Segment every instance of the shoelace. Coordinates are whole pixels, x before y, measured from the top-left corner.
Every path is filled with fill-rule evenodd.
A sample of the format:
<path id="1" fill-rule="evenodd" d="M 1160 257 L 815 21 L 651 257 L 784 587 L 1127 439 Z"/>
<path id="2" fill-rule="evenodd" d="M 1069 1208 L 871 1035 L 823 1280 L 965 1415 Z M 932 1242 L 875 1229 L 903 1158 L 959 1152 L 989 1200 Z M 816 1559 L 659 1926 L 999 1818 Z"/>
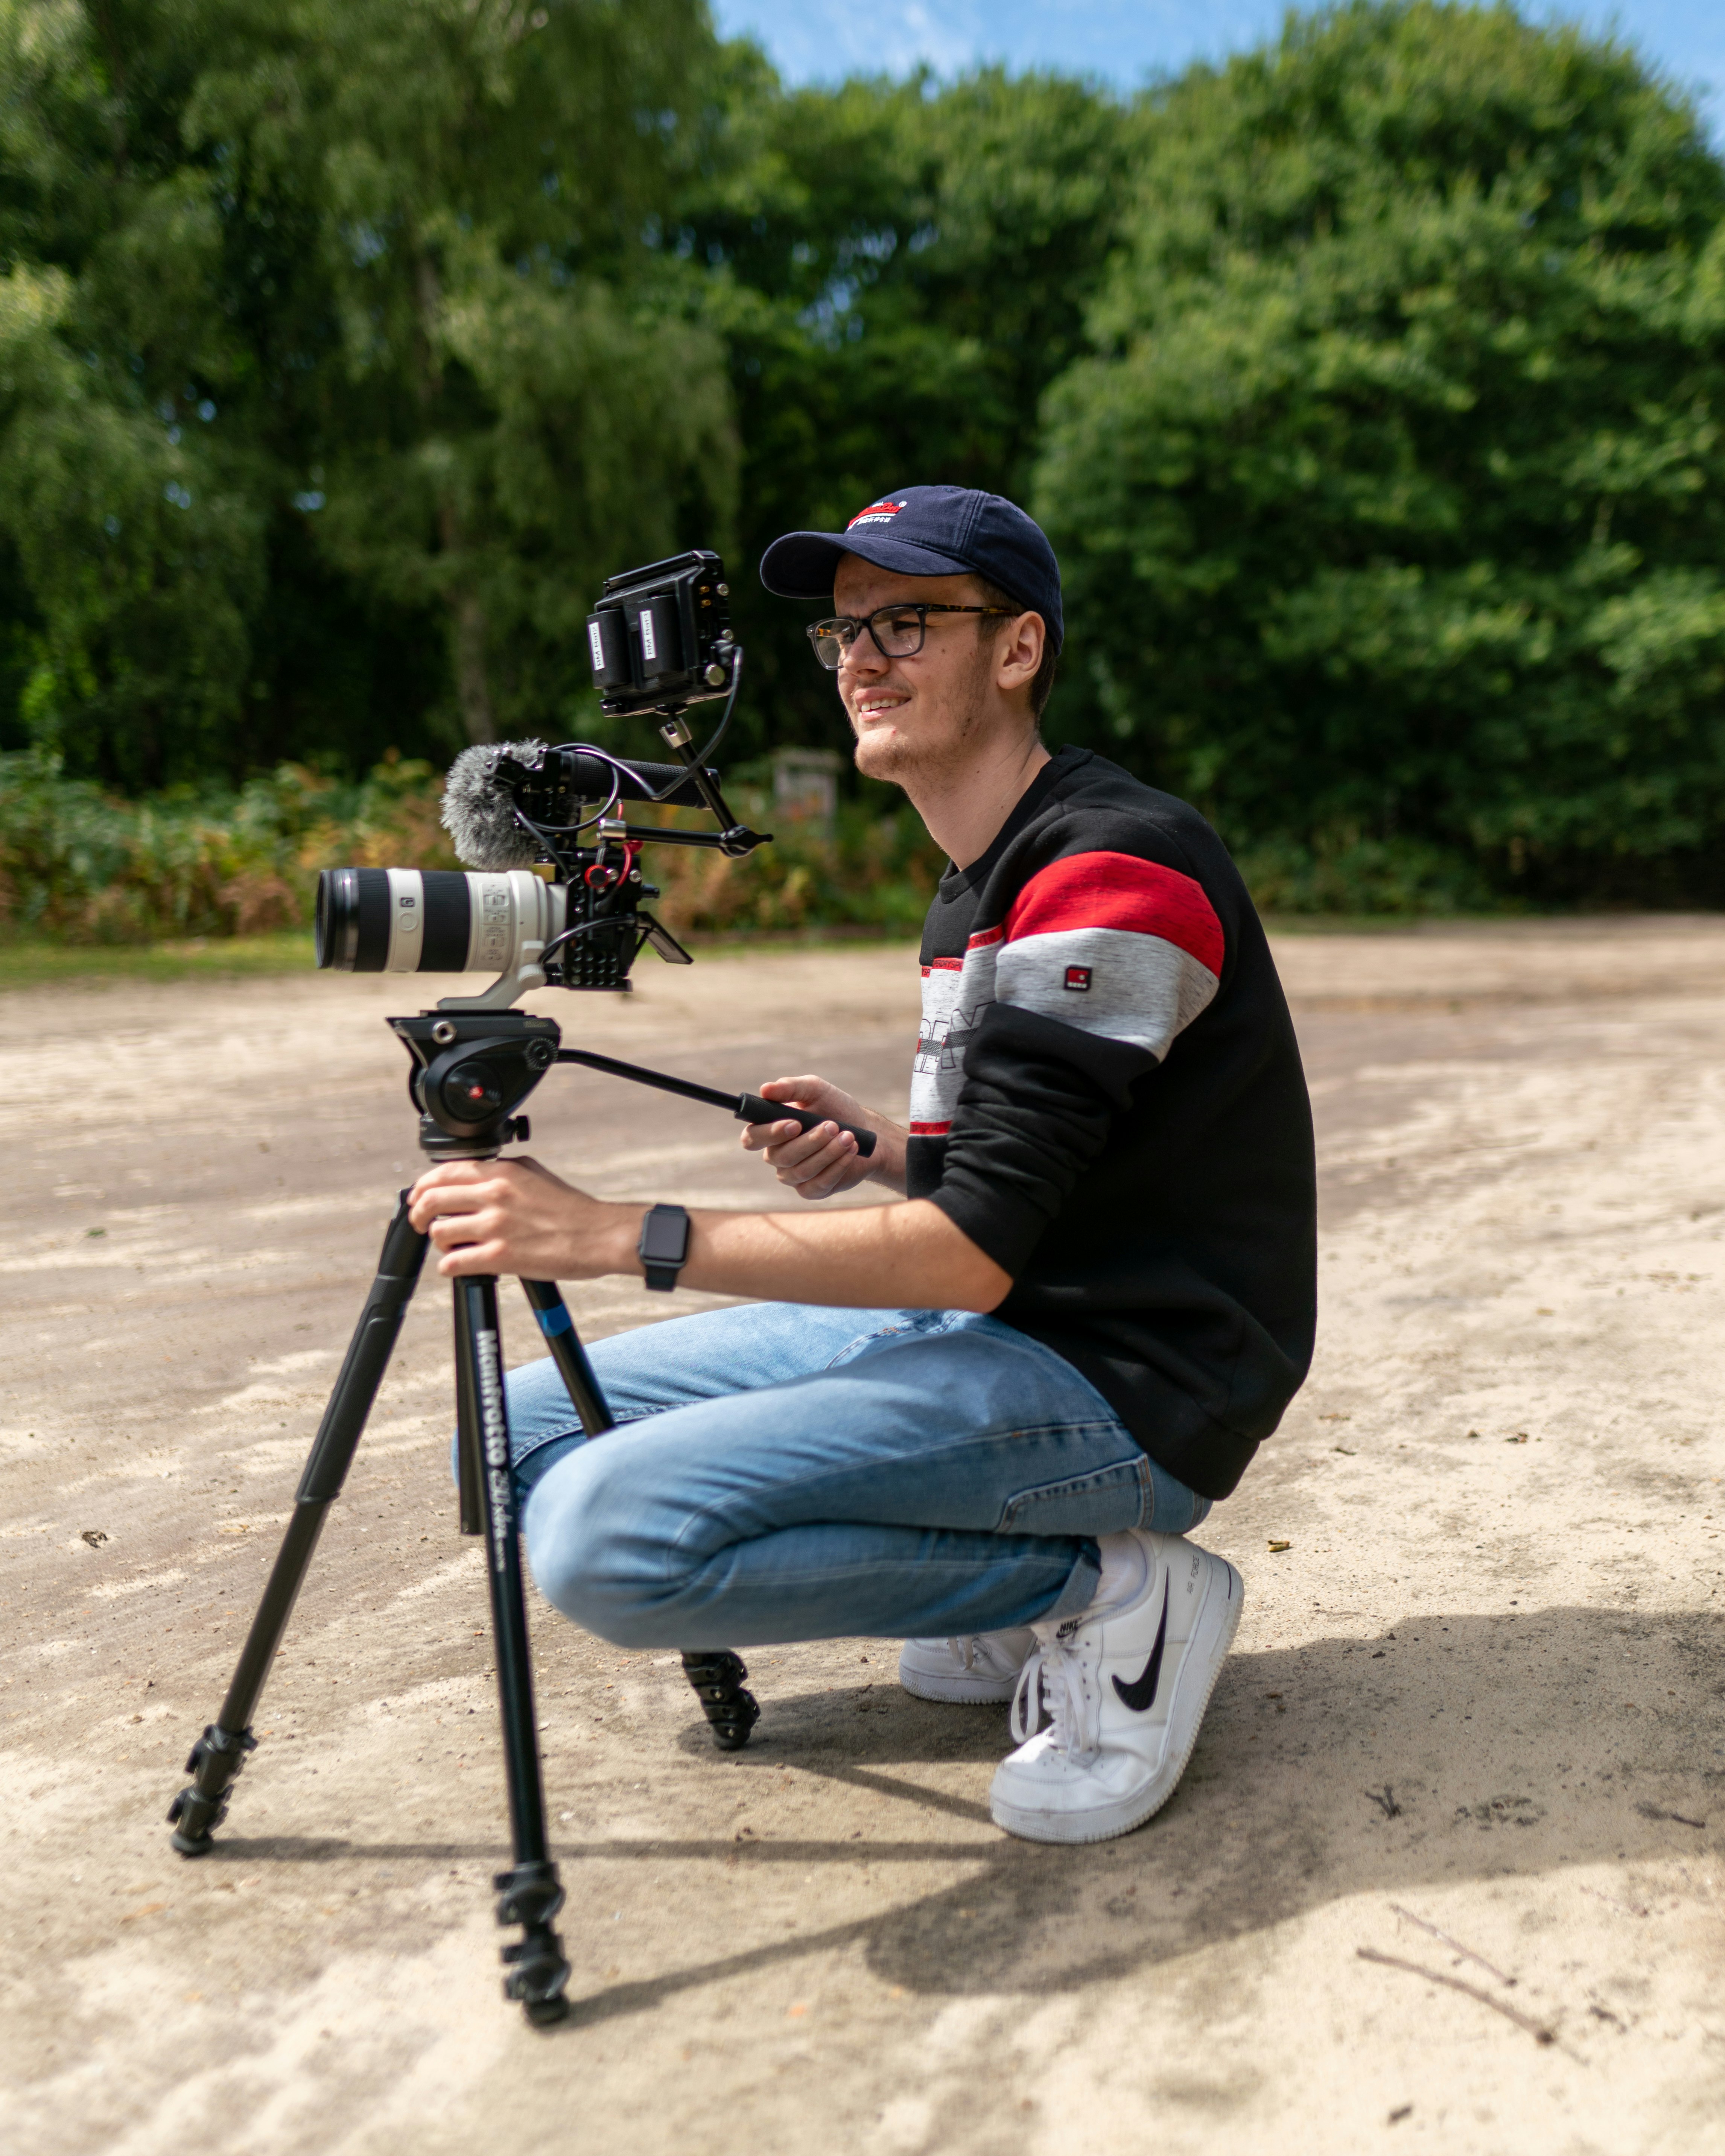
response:
<path id="1" fill-rule="evenodd" d="M 1098 1750 L 1099 1737 L 1095 1696 L 1088 1684 L 1082 1660 L 1056 1639 L 1039 1641 L 1023 1666 L 1014 1696 L 1009 1722 L 1014 1743 L 1024 1743 L 1041 1727 L 1045 1712 L 1054 1747 L 1079 1758 L 1088 1758 Z"/>

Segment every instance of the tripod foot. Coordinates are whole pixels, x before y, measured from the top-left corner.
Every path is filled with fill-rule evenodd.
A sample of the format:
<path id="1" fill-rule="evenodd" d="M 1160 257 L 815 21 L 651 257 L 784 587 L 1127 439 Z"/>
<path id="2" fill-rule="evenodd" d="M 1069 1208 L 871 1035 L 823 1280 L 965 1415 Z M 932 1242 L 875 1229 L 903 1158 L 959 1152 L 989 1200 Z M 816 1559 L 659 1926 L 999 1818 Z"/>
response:
<path id="1" fill-rule="evenodd" d="M 552 1921 L 562 1907 L 565 1897 L 553 1862 L 531 1861 L 494 1876 L 493 1883 L 500 1896 L 496 1913 L 500 1924 L 521 1924 L 524 1938 L 501 1949 L 501 1958 L 508 1971 L 504 1982 L 505 1996 L 521 2004 L 530 2023 L 547 2026 L 565 2018 L 570 2010 L 564 1993 L 571 1972 Z"/>
<path id="2" fill-rule="evenodd" d="M 759 1703 L 741 1682 L 748 1673 L 740 1656 L 726 1650 L 682 1654 L 682 1662 L 691 1683 L 701 1700 L 718 1749 L 737 1751 L 745 1747 L 760 1713 Z"/>
<path id="3" fill-rule="evenodd" d="M 257 1741 L 249 1730 L 232 1732 L 210 1724 L 193 1748 L 185 1768 L 195 1779 L 174 1798 L 167 1817 L 176 1828 L 171 1844 L 182 1856 L 194 1857 L 207 1854 L 213 1845 L 211 1830 L 226 1818 L 232 1780 L 239 1773 L 246 1753 L 256 1748 Z"/>

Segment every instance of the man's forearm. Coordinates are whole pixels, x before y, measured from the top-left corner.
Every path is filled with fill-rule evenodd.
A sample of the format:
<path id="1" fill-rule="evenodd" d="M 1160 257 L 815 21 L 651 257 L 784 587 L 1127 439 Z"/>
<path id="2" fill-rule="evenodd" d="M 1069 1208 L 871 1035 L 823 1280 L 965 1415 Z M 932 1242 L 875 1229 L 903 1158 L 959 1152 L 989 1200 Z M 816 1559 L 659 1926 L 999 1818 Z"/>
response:
<path id="1" fill-rule="evenodd" d="M 1012 1278 L 930 1201 L 917 1201 L 824 1212 L 695 1212 L 681 1282 L 711 1292 L 840 1306 L 993 1309 L 1011 1290 Z M 636 1250 L 645 1209 L 640 1204 L 597 1199 L 565 1183 L 528 1158 L 506 1161 L 448 1163 L 426 1172 L 410 1194 L 410 1219 L 436 1245 L 444 1276 L 513 1274 L 529 1279 L 577 1281 L 644 1271 Z"/>
<path id="2" fill-rule="evenodd" d="M 707 1291 L 839 1306 L 958 1308 L 984 1312 L 993 1309 L 1011 1289 L 1012 1279 L 929 1201 L 850 1209 L 827 1214 L 692 1212 L 690 1255 L 681 1282 Z"/>

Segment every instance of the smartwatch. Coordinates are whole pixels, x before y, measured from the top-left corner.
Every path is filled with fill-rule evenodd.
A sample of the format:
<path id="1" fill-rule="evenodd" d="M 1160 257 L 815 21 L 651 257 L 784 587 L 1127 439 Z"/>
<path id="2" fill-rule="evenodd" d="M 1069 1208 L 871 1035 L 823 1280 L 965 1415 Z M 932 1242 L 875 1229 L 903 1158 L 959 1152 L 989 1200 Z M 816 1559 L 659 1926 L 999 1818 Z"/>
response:
<path id="1" fill-rule="evenodd" d="M 677 1286 L 679 1272 L 687 1260 L 691 1224 L 687 1211 L 681 1205 L 659 1204 L 649 1208 L 644 1214 L 636 1250 L 644 1265 L 647 1288 L 668 1292 Z"/>

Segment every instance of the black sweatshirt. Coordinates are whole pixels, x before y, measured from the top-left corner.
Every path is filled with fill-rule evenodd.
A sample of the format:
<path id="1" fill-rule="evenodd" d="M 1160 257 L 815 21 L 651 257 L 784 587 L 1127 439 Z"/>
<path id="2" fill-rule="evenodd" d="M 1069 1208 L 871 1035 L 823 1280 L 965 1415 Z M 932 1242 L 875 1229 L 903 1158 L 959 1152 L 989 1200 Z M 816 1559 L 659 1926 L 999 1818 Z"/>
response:
<path id="1" fill-rule="evenodd" d="M 1086 751 L 1066 748 L 1040 771 L 988 851 L 967 870 L 946 873 L 928 914 L 922 947 L 923 1017 L 912 1084 L 908 1194 L 930 1199 L 1015 1282 L 995 1315 L 1056 1350 L 1095 1384 L 1150 1457 L 1201 1495 L 1226 1496 L 1305 1378 L 1312 1351 L 1316 1312 L 1315 1173 L 1309 1102 L 1291 1019 L 1260 921 L 1224 844 L 1197 811 Z"/>

